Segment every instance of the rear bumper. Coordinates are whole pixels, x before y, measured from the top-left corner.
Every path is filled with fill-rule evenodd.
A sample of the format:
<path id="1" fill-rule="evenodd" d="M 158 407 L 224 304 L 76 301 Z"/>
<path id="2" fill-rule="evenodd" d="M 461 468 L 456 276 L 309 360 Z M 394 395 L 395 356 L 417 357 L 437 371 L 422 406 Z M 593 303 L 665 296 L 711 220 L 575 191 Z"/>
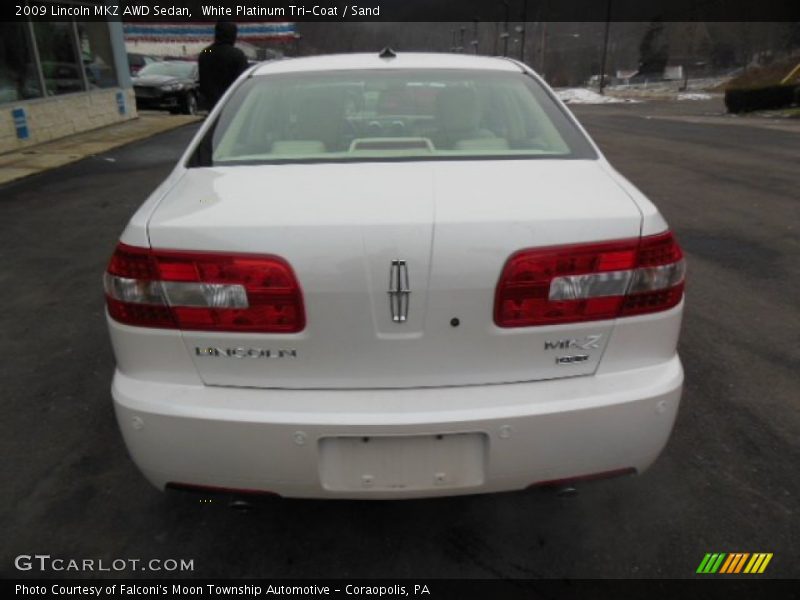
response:
<path id="1" fill-rule="evenodd" d="M 151 96 L 145 97 L 137 96 L 136 99 L 137 108 L 144 109 L 159 109 L 164 110 L 174 108 L 180 108 L 184 93 L 170 92 L 159 96 Z"/>
<path id="2" fill-rule="evenodd" d="M 172 483 L 230 489 L 273 492 L 282 496 L 325 498 L 403 498 L 518 490 L 534 484 L 632 468 L 639 472 L 649 467 L 665 446 L 677 413 L 684 376 L 678 355 L 659 365 L 622 372 L 540 382 L 461 387 L 364 390 L 266 390 L 167 384 L 132 379 L 117 371 L 112 387 L 116 416 L 132 459 L 158 489 Z M 429 484 L 418 479 L 412 485 L 372 486 L 366 480 L 363 486 L 330 485 L 337 479 L 324 471 L 330 461 L 321 455 L 332 437 L 441 436 L 459 433 L 482 439 L 481 458 L 471 465 L 469 477 L 448 476 L 444 481 L 435 482 L 437 467 L 432 465 Z M 393 454 L 390 461 L 402 461 L 404 457 Z M 407 453 L 419 462 L 419 453 Z"/>

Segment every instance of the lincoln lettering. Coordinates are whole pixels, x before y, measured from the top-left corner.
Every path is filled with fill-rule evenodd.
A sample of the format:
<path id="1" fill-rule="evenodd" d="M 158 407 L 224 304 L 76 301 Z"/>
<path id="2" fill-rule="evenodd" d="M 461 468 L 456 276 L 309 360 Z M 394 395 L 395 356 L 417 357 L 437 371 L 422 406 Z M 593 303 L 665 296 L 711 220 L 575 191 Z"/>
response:
<path id="1" fill-rule="evenodd" d="M 297 358 L 297 349 L 276 349 L 278 350 L 249 347 L 234 347 L 230 348 L 216 347 L 195 347 L 195 352 L 196 356 L 214 357 L 223 357 L 240 359 L 253 358 L 251 359 L 288 358 Z"/>

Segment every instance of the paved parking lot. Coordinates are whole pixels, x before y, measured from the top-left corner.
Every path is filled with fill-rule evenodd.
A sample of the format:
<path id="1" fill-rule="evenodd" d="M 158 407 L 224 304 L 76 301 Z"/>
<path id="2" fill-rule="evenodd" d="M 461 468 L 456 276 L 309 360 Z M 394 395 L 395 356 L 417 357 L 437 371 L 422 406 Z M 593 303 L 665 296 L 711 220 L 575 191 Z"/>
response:
<path id="1" fill-rule="evenodd" d="M 43 553 L 68 558 L 194 558 L 194 577 L 691 577 L 705 552 L 774 552 L 768 576 L 800 577 L 800 393 L 800 218 L 800 133 L 795 126 L 765 127 L 714 119 L 686 120 L 675 106 L 659 113 L 653 105 L 575 106 L 575 111 L 616 166 L 659 205 L 689 255 L 689 287 L 681 350 L 687 376 L 684 398 L 673 437 L 660 461 L 643 477 L 584 485 L 576 497 L 562 498 L 543 491 L 425 501 L 377 502 L 275 500 L 245 515 L 224 507 L 161 494 L 147 484 L 127 457 L 114 420 L 108 390 L 114 364 L 105 330 L 100 277 L 116 240 L 130 214 L 166 174 L 193 132 L 192 125 L 0 188 L 2 310 L 0 324 L 4 352 L 0 414 L 0 482 L 4 500 L 0 506 L 0 574 L 14 577 L 13 558 L 20 554 Z"/>

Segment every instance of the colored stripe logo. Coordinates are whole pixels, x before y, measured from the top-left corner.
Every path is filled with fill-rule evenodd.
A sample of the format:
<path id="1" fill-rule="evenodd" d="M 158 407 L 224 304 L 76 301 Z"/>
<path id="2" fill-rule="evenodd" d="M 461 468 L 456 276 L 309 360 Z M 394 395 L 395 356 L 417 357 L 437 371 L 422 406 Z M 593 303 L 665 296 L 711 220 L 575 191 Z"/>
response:
<path id="1" fill-rule="evenodd" d="M 154 23 L 128 22 L 123 24 L 123 30 L 126 41 L 175 41 L 212 40 L 214 36 L 214 25 L 205 23 Z M 252 23 L 237 23 L 238 29 L 237 39 L 241 41 L 248 41 L 283 38 L 293 36 L 296 30 L 294 22 L 256 22 Z"/>
<path id="2" fill-rule="evenodd" d="M 699 574 L 763 574 L 767 566 L 773 557 L 773 553 L 706 553 L 696 571 Z"/>

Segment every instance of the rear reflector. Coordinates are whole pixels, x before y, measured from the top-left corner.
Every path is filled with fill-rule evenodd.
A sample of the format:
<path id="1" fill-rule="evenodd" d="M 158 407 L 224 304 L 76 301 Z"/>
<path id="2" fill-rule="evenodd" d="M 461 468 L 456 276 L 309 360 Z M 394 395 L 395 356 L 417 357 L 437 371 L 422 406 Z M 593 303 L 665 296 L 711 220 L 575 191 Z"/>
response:
<path id="1" fill-rule="evenodd" d="M 520 327 L 590 321 L 666 310 L 677 305 L 683 296 L 685 265 L 681 250 L 670 231 L 656 236 L 609 242 L 530 249 L 518 252 L 510 257 L 504 268 L 496 290 L 494 317 L 498 327 Z"/>
<path id="2" fill-rule="evenodd" d="M 238 255 L 157 250 L 133 247 L 119 243 L 103 278 L 109 315 L 116 320 L 129 325 L 190 330 L 280 333 L 294 333 L 302 330 L 306 324 L 301 290 L 290 266 L 280 257 L 257 255 Z"/>

